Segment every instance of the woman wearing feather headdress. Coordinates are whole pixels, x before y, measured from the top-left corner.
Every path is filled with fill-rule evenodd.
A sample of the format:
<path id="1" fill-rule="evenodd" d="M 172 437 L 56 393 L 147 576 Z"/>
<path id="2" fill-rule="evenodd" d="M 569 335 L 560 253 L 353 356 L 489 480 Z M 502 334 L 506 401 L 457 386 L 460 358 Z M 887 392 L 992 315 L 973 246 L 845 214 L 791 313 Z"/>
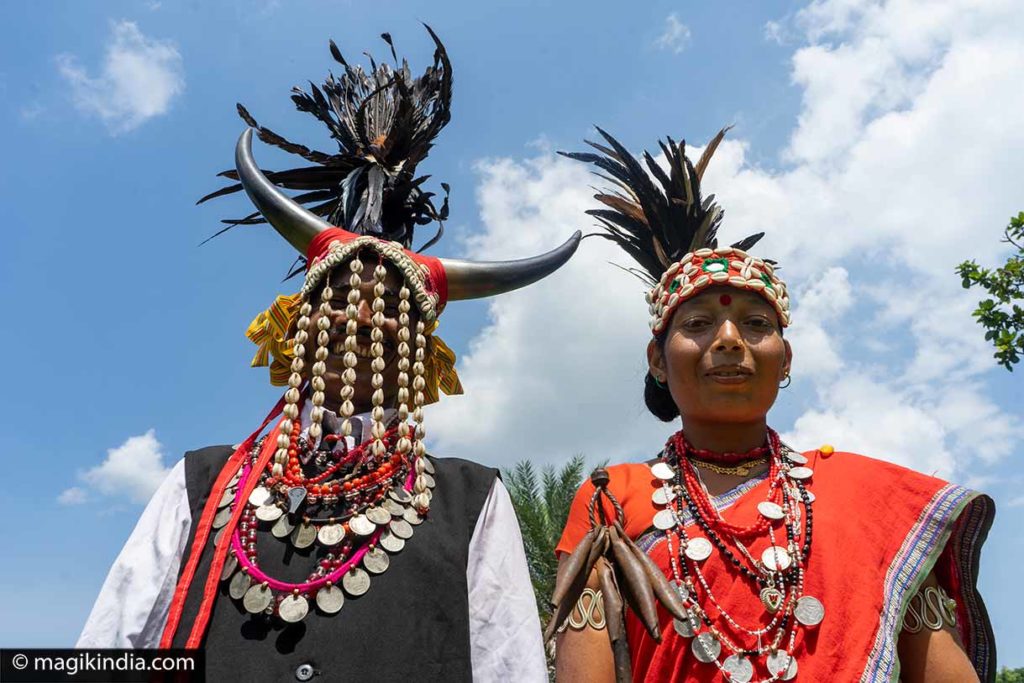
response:
<path id="1" fill-rule="evenodd" d="M 723 215 L 713 196 L 702 197 L 700 182 L 724 130 L 710 142 L 695 165 L 671 138 L 663 145 L 664 165 L 645 153 L 641 162 L 603 131 L 604 144 L 591 144 L 598 152 L 566 155 L 596 165 L 615 188 L 595 196 L 604 207 L 590 211 L 608 237 L 633 257 L 646 284 L 652 337 L 647 347 L 646 405 L 657 418 L 680 426 L 653 461 L 599 469 L 578 493 L 558 548 L 560 567 L 548 637 L 559 631 L 557 668 L 559 681 L 868 681 L 963 681 L 994 678 L 994 640 L 976 582 L 980 549 L 993 518 L 991 498 L 907 469 L 825 445 L 801 453 L 782 443 L 765 418 L 781 387 L 788 386 L 793 354 L 782 332 L 790 324 L 790 296 L 774 262 L 748 254 L 762 233 L 721 248 L 716 237 Z"/>
<path id="2" fill-rule="evenodd" d="M 438 209 L 416 170 L 450 116 L 451 68 L 443 45 L 428 27 L 435 44 L 434 63 L 414 79 L 407 64 L 371 64 L 370 71 L 348 65 L 332 41 L 331 52 L 345 72 L 308 92 L 295 89 L 294 103 L 327 125 L 340 150 L 332 155 L 298 145 L 261 126 L 239 105 L 239 112 L 248 125 L 236 144 L 235 169 L 221 174 L 239 182 L 202 199 L 244 190 L 258 210 L 226 227 L 267 222 L 299 252 L 300 292 L 282 296 L 253 320 L 247 334 L 258 347 L 253 366 L 270 366 L 271 383 L 288 388 L 260 426 L 238 446 L 216 446 L 190 452 L 177 464 L 153 498 L 109 575 L 78 643 L 90 647 L 204 647 L 209 680 L 445 680 L 544 680 L 546 670 L 532 588 L 513 508 L 495 470 L 468 461 L 427 455 L 423 408 L 444 394 L 462 393 L 451 350 L 436 336 L 438 318 L 448 301 L 491 296 L 531 284 L 557 270 L 576 251 L 580 233 L 548 253 L 520 260 L 484 263 L 430 257 L 412 249 L 415 227 L 446 219 L 447 198 Z M 312 166 L 263 174 L 251 154 L 252 132 L 262 140 L 312 162 Z M 293 199 L 282 187 L 301 191 Z"/>

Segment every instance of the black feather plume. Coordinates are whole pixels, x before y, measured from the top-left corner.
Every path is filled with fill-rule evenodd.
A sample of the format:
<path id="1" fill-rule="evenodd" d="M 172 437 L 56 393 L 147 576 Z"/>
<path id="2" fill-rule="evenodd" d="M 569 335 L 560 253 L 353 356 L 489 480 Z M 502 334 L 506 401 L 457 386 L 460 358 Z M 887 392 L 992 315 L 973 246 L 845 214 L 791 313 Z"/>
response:
<path id="1" fill-rule="evenodd" d="M 246 108 L 238 104 L 238 114 L 264 142 L 303 158 L 314 165 L 267 173 L 267 177 L 281 188 L 305 191 L 292 198 L 331 223 L 358 234 L 372 234 L 411 247 L 415 226 L 438 222 L 439 230 L 425 247 L 439 240 L 448 211 L 448 187 L 444 183 L 444 202 L 439 210 L 432 202 L 433 193 L 420 188 L 426 177 L 416 175 L 416 165 L 426 157 L 435 139 L 449 121 L 452 89 L 451 65 L 444 46 L 429 26 L 425 27 L 435 45 L 433 63 L 418 77 L 412 77 L 407 61 L 399 62 L 390 33 L 381 34 L 395 62 L 393 66 L 370 59 L 370 71 L 349 64 L 333 41 L 329 41 L 331 56 L 345 71 L 337 78 L 331 73 L 320 86 L 310 83 L 308 91 L 293 87 L 292 98 L 297 110 L 308 113 L 326 125 L 339 150 L 332 154 L 309 149 L 259 125 Z M 256 214 L 224 221 L 227 225 L 216 236 L 235 226 L 266 222 Z M 197 203 L 238 192 L 242 187 L 236 182 L 202 197 Z M 234 169 L 218 175 L 237 182 Z"/>
<path id="2" fill-rule="evenodd" d="M 700 182 L 712 155 L 729 128 L 723 129 L 709 143 L 695 167 L 685 153 L 685 142 L 676 143 L 670 137 L 659 143 L 667 166 L 667 171 L 647 151 L 642 155 L 643 165 L 612 136 L 598 128 L 608 146 L 585 141 L 602 154 L 558 152 L 566 157 L 592 164 L 602 171 L 594 174 L 612 183 L 615 188 L 597 192 L 595 197 L 604 207 L 586 212 L 597 219 L 604 232 L 598 234 L 616 243 L 638 263 L 643 271 L 628 269 L 652 286 L 658 282 L 666 269 L 688 252 L 704 247 L 715 247 L 723 212 L 712 196 L 702 199 Z M 755 244 L 764 234 L 759 233 L 745 238 L 733 246 L 746 250 Z"/>

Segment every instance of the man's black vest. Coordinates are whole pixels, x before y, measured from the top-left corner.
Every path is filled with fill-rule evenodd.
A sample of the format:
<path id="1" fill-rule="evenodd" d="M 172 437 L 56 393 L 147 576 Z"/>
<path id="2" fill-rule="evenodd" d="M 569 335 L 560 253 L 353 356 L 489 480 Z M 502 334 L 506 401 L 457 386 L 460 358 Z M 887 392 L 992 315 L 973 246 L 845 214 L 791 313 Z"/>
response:
<path id="1" fill-rule="evenodd" d="M 221 583 L 205 639 L 208 681 L 367 681 L 471 681 L 467 572 L 468 547 L 479 515 L 498 471 L 462 459 L 431 459 L 436 469 L 436 484 L 428 518 L 418 526 L 402 551 L 392 556 L 389 569 L 381 575 L 373 575 L 370 590 L 358 598 L 346 596 L 343 608 L 333 616 L 320 613 L 311 601 L 310 612 L 300 623 L 286 624 L 276 617 L 250 614 L 227 594 L 227 582 Z M 261 531 L 256 542 L 260 568 L 276 579 L 296 583 L 305 581 L 316 565 L 314 547 L 296 551 L 288 542 Z M 216 446 L 186 453 L 185 474 L 193 522 L 187 548 L 192 547 L 196 526 L 215 478 L 233 450 L 228 446 Z M 188 594 L 174 647 L 182 647 L 200 603 L 203 584 L 210 562 L 213 534 Z"/>

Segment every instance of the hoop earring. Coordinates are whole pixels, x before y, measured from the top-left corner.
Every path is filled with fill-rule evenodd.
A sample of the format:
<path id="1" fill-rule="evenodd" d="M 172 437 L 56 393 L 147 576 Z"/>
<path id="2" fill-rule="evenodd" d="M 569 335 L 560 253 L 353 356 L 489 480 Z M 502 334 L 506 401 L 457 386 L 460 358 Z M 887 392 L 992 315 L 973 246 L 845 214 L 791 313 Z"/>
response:
<path id="1" fill-rule="evenodd" d="M 779 388 L 784 389 L 790 386 L 791 382 L 791 376 L 788 372 L 784 378 L 783 383 L 780 383 Z"/>
<path id="2" fill-rule="evenodd" d="M 666 389 L 667 385 L 665 384 L 656 377 L 652 375 L 652 378 L 657 387 L 661 389 Z"/>

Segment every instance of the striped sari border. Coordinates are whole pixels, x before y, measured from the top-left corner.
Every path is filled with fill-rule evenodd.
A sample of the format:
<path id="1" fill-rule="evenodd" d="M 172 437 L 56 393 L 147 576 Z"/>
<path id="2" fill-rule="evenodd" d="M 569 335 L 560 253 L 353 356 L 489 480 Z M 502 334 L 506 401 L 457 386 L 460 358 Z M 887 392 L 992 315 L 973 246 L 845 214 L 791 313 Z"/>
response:
<path id="1" fill-rule="evenodd" d="M 888 568 L 883 585 L 884 602 L 874 643 L 861 679 L 862 683 L 896 682 L 899 676 L 897 643 L 903 616 L 910 598 L 914 595 L 936 562 L 953 529 L 953 521 L 977 493 L 953 484 L 947 484 L 938 491 L 924 508 Z"/>
<path id="2" fill-rule="evenodd" d="M 961 608 L 959 613 L 962 617 L 961 631 L 966 649 L 981 681 L 995 680 L 995 641 L 986 607 L 976 587 L 980 560 L 980 549 L 986 538 L 994 517 L 995 505 L 991 498 L 985 495 L 979 495 L 970 502 L 966 510 L 957 520 L 951 542 L 954 543 L 952 560 L 955 564 L 959 579 L 959 593 L 954 596 Z"/>

